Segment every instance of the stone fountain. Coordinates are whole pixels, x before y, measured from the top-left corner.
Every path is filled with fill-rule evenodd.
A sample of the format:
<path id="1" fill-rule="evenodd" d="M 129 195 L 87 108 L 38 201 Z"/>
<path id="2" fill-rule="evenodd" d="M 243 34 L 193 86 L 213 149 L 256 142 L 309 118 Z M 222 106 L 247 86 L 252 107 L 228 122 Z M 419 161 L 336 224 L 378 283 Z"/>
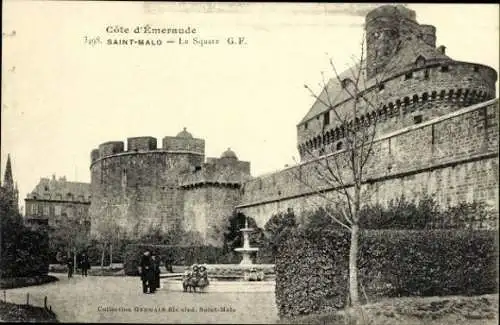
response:
<path id="1" fill-rule="evenodd" d="M 237 252 L 242 254 L 242 259 L 240 264 L 204 264 L 208 272 L 210 283 L 203 291 L 206 292 L 274 292 L 275 288 L 274 271 L 274 264 L 254 264 L 251 258 L 251 254 L 259 250 L 259 248 L 250 246 L 249 234 L 255 230 L 248 226 L 248 219 L 246 219 L 244 228 L 240 229 L 243 236 L 243 247 L 233 249 Z M 161 277 L 164 279 L 162 287 L 166 288 L 170 291 L 182 291 L 182 273 L 176 274 L 166 274 Z"/>
<path id="2" fill-rule="evenodd" d="M 248 219 L 246 219 L 245 222 L 245 227 L 239 230 L 242 232 L 243 236 L 243 247 L 233 249 L 237 252 L 242 254 L 242 260 L 239 265 L 249 265 L 253 264 L 250 254 L 259 250 L 258 248 L 254 247 L 250 247 L 249 237 L 249 233 L 253 232 L 254 229 L 248 227 Z"/>

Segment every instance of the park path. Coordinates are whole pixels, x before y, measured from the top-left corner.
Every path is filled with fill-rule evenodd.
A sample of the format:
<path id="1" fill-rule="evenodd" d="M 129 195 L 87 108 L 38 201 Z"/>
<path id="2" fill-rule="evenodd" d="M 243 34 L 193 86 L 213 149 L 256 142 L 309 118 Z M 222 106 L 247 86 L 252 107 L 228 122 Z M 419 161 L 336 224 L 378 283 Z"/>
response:
<path id="1" fill-rule="evenodd" d="M 43 306 L 43 297 L 48 296 L 48 304 L 57 315 L 60 322 L 106 322 L 163 323 L 274 323 L 278 320 L 275 302 L 274 293 L 188 293 L 159 289 L 156 294 L 143 294 L 139 277 L 119 277 L 91 276 L 84 278 L 78 275 L 70 280 L 65 276 L 53 274 L 58 277 L 60 281 L 37 286 L 26 287 L 6 290 L 7 302 L 26 303 L 26 294 L 30 293 L 30 301 L 32 305 Z"/>

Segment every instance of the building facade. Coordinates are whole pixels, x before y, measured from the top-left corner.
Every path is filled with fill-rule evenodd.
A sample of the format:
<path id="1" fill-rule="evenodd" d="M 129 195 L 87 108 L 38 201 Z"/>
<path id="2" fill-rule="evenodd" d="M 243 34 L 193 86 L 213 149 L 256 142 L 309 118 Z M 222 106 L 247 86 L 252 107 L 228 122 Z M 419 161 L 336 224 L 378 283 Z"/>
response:
<path id="1" fill-rule="evenodd" d="M 67 181 L 66 177 L 61 177 L 57 180 L 54 174 L 51 179 L 47 178 L 41 178 L 39 182 L 33 190 L 29 193 L 25 199 L 25 218 L 26 222 L 34 224 L 47 224 L 52 227 L 56 227 L 65 224 L 74 223 L 82 226 L 83 229 L 90 228 L 90 218 L 89 214 L 90 200 L 90 184 L 87 183 Z"/>
<path id="2" fill-rule="evenodd" d="M 314 171 L 317 157 L 322 156 L 332 159 L 337 155 L 344 155 L 345 130 L 347 126 L 359 128 L 377 125 L 372 154 L 367 162 L 363 186 L 375 194 L 364 203 L 386 203 L 403 195 L 416 198 L 433 194 L 442 207 L 451 206 L 461 202 L 481 201 L 489 206 L 491 218 L 490 227 L 497 227 L 498 205 L 498 99 L 495 99 L 497 72 L 488 66 L 454 60 L 447 55 L 445 46 L 436 46 L 436 28 L 431 25 L 422 25 L 417 22 L 415 12 L 401 6 L 385 5 L 371 11 L 366 17 L 366 59 L 329 81 L 315 102 L 297 126 L 297 146 L 301 159 L 299 164 L 268 175 L 251 178 L 249 162 L 240 161 L 229 148 L 220 158 L 205 158 L 205 142 L 184 130 L 175 137 L 164 137 L 161 149 L 153 137 L 128 138 L 126 151 L 122 141 L 104 143 L 91 152 L 91 195 L 90 214 L 93 232 L 97 234 L 106 227 L 119 227 L 132 236 L 139 236 L 155 226 L 167 230 L 179 225 L 188 230 L 199 232 L 208 244 L 221 245 L 221 227 L 235 209 L 255 219 L 261 228 L 273 214 L 293 209 L 297 214 L 316 208 L 325 202 L 298 178 L 303 178 L 329 196 L 335 195 L 334 189 L 321 183 Z M 357 98 L 350 96 L 349 89 L 354 83 L 359 91 Z M 357 102 L 357 114 L 352 113 L 353 101 Z M 346 186 L 352 186 L 347 176 Z"/>

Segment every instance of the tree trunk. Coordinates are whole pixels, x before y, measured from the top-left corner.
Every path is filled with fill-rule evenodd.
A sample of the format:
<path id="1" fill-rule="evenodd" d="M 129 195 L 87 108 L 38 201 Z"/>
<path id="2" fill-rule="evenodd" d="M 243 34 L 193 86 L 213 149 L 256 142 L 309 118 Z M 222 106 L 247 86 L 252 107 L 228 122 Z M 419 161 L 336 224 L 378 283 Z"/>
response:
<path id="1" fill-rule="evenodd" d="M 73 248 L 73 263 L 74 261 L 73 266 L 73 272 L 76 273 L 76 266 L 77 268 L 76 262 L 77 264 L 76 248 Z"/>
<path id="2" fill-rule="evenodd" d="M 351 306 L 355 307 L 359 305 L 358 275 L 358 268 L 357 263 L 358 251 L 359 225 L 355 222 L 351 227 L 351 238 L 349 258 L 349 290 L 351 301 Z"/>
<path id="3" fill-rule="evenodd" d="M 104 266 L 105 250 L 106 245 L 104 243 L 103 246 L 101 260 L 101 270 L 102 270 Z"/>
<path id="4" fill-rule="evenodd" d="M 111 243 L 110 246 L 110 268 L 113 262 L 113 247 Z"/>

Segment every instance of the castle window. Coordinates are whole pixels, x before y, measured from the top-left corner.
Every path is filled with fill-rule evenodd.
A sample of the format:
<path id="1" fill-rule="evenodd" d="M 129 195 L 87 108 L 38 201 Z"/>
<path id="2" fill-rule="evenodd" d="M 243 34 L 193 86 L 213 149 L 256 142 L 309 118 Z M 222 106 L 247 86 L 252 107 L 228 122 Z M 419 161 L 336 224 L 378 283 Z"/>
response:
<path id="1" fill-rule="evenodd" d="M 444 65 L 442 66 L 441 67 L 441 72 L 447 72 L 449 71 L 449 67 L 448 65 Z"/>
<path id="2" fill-rule="evenodd" d="M 341 83 L 342 88 L 346 88 L 349 84 L 349 83 L 353 83 L 353 82 L 350 78 L 346 78 L 342 80 Z"/>
<path id="3" fill-rule="evenodd" d="M 405 72 L 404 80 L 408 80 L 413 78 L 413 72 L 407 72 L 406 74 Z"/>
<path id="4" fill-rule="evenodd" d="M 423 93 L 422 97 L 422 101 L 427 101 L 428 99 L 428 93 Z"/>
<path id="5" fill-rule="evenodd" d="M 329 111 L 328 111 L 324 113 L 323 118 L 323 123 L 324 125 L 328 125 L 330 122 L 330 116 Z"/>
<path id="6" fill-rule="evenodd" d="M 404 97 L 404 102 L 405 106 L 409 106 L 410 105 L 410 101 L 409 97 Z"/>
<path id="7" fill-rule="evenodd" d="M 382 83 L 381 82 L 378 86 L 378 90 L 381 91 L 385 89 L 385 85 Z"/>
<path id="8" fill-rule="evenodd" d="M 304 129 L 308 130 L 306 129 L 308 129 L 308 124 L 306 121 L 304 124 Z"/>
<path id="9" fill-rule="evenodd" d="M 343 145 L 342 141 L 341 141 L 337 143 L 336 146 L 336 150 L 338 151 L 342 150 L 343 146 Z"/>
<path id="10" fill-rule="evenodd" d="M 431 94 L 431 98 L 434 99 L 437 97 L 437 92 L 435 91 L 434 90 Z"/>
<path id="11" fill-rule="evenodd" d="M 440 99 L 444 99 L 446 92 L 447 91 L 443 90 L 440 92 Z"/>
<path id="12" fill-rule="evenodd" d="M 389 109 L 388 108 L 388 113 L 389 117 L 392 117 L 394 112 L 394 105 L 391 101 L 388 105 Z"/>
<path id="13" fill-rule="evenodd" d="M 426 60 L 425 59 L 423 56 L 419 55 L 417 59 L 416 58 L 416 62 L 417 66 L 421 66 L 424 65 Z"/>
<path id="14" fill-rule="evenodd" d="M 48 186 L 44 186 L 44 190 L 47 191 L 49 191 L 49 187 Z"/>
<path id="15" fill-rule="evenodd" d="M 424 79 L 429 79 L 429 71 L 427 68 L 424 72 Z"/>
<path id="16" fill-rule="evenodd" d="M 479 67 L 478 66 L 474 66 L 473 70 L 475 71 L 473 72 L 479 72 Z"/>
<path id="17" fill-rule="evenodd" d="M 422 115 L 418 115 L 414 116 L 414 124 L 418 124 L 422 122 Z"/>

